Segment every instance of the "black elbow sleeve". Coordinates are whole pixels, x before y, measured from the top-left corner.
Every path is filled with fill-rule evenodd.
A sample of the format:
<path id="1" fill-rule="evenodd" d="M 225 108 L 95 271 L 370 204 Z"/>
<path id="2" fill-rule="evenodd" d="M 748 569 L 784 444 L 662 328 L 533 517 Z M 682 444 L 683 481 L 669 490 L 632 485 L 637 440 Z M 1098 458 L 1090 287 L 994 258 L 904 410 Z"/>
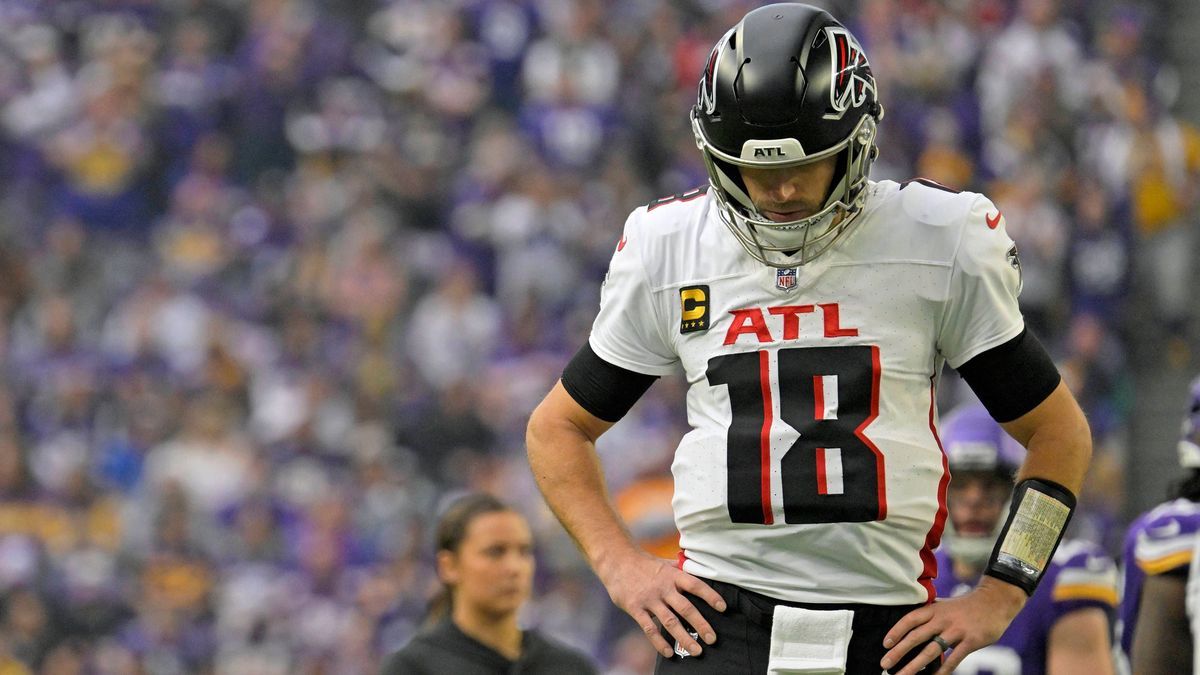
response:
<path id="1" fill-rule="evenodd" d="M 1049 396 L 1059 384 L 1061 377 L 1054 363 L 1036 336 L 1026 328 L 1012 340 L 979 354 L 957 369 L 994 419 L 1002 423 L 1014 420 L 1032 410 Z"/>
<path id="2" fill-rule="evenodd" d="M 589 343 L 585 343 L 565 367 L 561 380 L 564 388 L 580 406 L 596 417 L 608 422 L 617 422 L 626 414 L 657 378 L 657 376 L 635 372 L 607 362 L 593 351 Z"/>

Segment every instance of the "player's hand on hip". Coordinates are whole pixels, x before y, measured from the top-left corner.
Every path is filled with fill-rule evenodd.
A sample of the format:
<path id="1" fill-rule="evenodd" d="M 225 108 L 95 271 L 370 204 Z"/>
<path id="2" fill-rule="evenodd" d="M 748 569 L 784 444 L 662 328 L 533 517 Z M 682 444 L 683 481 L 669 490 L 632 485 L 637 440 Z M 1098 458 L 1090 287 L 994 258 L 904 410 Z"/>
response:
<path id="1" fill-rule="evenodd" d="M 702 650 L 701 644 L 689 633 L 684 621 L 708 644 L 713 644 L 717 638 L 713 629 L 683 592 L 702 598 L 717 611 L 724 611 L 727 604 L 715 590 L 699 579 L 679 569 L 669 561 L 638 552 L 626 555 L 606 568 L 601 578 L 613 602 L 633 618 L 659 653 L 668 658 L 673 654 L 673 648 L 662 636 L 656 621 L 692 655 L 699 655 Z"/>
<path id="2" fill-rule="evenodd" d="M 1027 600 L 1024 592 L 1016 586 L 985 576 L 979 586 L 965 595 L 937 602 L 917 609 L 904 616 L 885 636 L 883 646 L 889 649 L 880 665 L 886 669 L 892 667 L 911 651 L 919 647 L 921 651 L 896 675 L 913 675 L 943 654 L 945 645 L 951 650 L 936 675 L 949 675 L 968 654 L 993 643 L 1000 637 Z"/>

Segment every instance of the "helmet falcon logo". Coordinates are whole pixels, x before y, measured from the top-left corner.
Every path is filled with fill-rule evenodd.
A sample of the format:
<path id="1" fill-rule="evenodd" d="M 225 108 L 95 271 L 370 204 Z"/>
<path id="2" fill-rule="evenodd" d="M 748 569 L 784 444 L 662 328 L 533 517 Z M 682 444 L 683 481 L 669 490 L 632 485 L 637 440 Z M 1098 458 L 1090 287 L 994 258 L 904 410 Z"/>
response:
<path id="1" fill-rule="evenodd" d="M 875 82 L 867 59 L 857 39 L 845 29 L 840 27 L 826 27 L 825 32 L 832 53 L 831 63 L 832 73 L 830 89 L 830 98 L 831 112 L 825 115 L 825 119 L 841 119 L 847 110 L 861 106 L 867 101 L 869 93 L 875 95 Z"/>
<path id="2" fill-rule="evenodd" d="M 736 27 L 727 32 L 715 45 L 709 56 L 700 84 L 698 96 L 698 106 L 707 115 L 711 115 L 716 111 L 715 77 L 720 65 L 720 58 L 725 49 L 729 45 L 729 41 Z"/>

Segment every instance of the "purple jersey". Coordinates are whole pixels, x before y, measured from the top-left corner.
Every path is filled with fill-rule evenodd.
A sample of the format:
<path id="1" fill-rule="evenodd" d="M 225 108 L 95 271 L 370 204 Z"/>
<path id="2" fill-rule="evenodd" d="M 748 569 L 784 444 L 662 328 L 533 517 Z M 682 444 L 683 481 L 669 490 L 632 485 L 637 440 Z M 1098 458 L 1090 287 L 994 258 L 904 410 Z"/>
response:
<path id="1" fill-rule="evenodd" d="M 956 675 L 1041 675 L 1046 672 L 1048 640 L 1052 628 L 1059 619 L 1070 612 L 1091 607 L 1098 607 L 1111 617 L 1117 604 L 1117 571 L 1113 562 L 1097 545 L 1082 541 L 1064 541 L 1054 556 L 1039 586 L 997 642 L 969 655 L 955 671 Z M 961 579 L 957 577 L 946 551 L 939 548 L 937 555 L 939 572 L 935 584 L 938 598 L 948 598 L 963 594 L 975 587 L 979 578 Z"/>
<path id="2" fill-rule="evenodd" d="M 1137 518 L 1130 526 L 1124 542 L 1122 559 L 1123 575 L 1123 593 L 1119 612 L 1118 633 L 1121 650 L 1127 659 L 1130 655 L 1143 582 L 1147 575 L 1163 574 L 1187 567 L 1190 562 L 1197 533 L 1200 529 L 1200 504 L 1181 498 L 1160 505 Z"/>

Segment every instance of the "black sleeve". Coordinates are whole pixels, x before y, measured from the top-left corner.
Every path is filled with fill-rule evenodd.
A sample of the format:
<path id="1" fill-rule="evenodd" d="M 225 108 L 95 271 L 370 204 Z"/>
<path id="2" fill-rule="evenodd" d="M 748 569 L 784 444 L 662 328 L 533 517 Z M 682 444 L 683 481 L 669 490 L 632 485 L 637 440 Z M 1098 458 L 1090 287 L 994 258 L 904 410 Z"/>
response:
<path id="1" fill-rule="evenodd" d="M 957 369 L 994 419 L 1002 423 L 1015 420 L 1033 409 L 1048 397 L 1059 384 L 1061 377 L 1051 358 L 1035 335 L 1026 328 L 1016 338 L 973 357 Z"/>
<path id="2" fill-rule="evenodd" d="M 1160 573 L 1161 576 L 1169 577 L 1181 580 L 1187 582 L 1189 575 L 1189 564 L 1186 563 Z"/>
<path id="3" fill-rule="evenodd" d="M 598 675 L 597 666 L 582 652 L 546 637 L 535 631 L 530 631 L 526 633 L 527 645 L 514 671 L 525 673 L 569 673 L 573 675 Z"/>
<path id="4" fill-rule="evenodd" d="M 586 341 L 565 368 L 561 379 L 565 390 L 586 410 L 602 420 L 615 423 L 622 418 L 658 377 L 629 370 L 602 360 Z"/>
<path id="5" fill-rule="evenodd" d="M 384 662 L 378 675 L 424 675 L 427 671 L 423 666 L 420 658 L 414 654 L 412 648 L 406 648 L 389 656 Z"/>

